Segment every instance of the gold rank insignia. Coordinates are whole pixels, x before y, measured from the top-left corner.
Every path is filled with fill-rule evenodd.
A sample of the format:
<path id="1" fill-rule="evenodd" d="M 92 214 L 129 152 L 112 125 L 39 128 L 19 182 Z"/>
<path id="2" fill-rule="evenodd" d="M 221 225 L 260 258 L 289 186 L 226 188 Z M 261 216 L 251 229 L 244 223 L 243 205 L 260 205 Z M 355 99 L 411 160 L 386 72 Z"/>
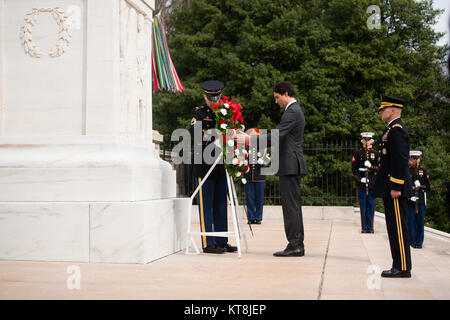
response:
<path id="1" fill-rule="evenodd" d="M 196 122 L 196 118 L 192 118 L 191 123 L 191 125 L 194 125 Z"/>

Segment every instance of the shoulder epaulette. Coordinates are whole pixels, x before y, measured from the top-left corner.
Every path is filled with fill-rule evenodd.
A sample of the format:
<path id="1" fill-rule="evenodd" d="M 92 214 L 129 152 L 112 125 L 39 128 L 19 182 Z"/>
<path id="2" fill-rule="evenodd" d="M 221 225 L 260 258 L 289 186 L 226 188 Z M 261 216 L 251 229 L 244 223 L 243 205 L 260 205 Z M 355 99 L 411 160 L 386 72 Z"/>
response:
<path id="1" fill-rule="evenodd" d="M 391 127 L 393 128 L 398 127 L 403 128 L 402 125 L 398 124 L 396 124 Z"/>

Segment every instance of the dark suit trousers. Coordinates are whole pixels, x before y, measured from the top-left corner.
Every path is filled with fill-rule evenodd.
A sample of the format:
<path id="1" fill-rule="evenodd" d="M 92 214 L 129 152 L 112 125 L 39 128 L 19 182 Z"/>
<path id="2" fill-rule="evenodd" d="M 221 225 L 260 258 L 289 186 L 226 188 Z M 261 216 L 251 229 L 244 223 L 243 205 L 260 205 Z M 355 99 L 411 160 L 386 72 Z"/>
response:
<path id="1" fill-rule="evenodd" d="M 286 237 L 291 247 L 298 248 L 303 248 L 304 234 L 302 211 L 301 203 L 302 204 L 300 185 L 301 176 L 295 175 L 279 176 L 280 186 L 280 191 L 282 207 Z"/>
<path id="2" fill-rule="evenodd" d="M 385 213 L 385 217 L 391 252 L 393 260 L 393 264 L 392 266 L 398 270 L 405 271 L 411 271 L 411 264 L 410 245 L 407 215 L 407 198 L 401 197 L 394 199 L 390 197 L 388 198 L 383 198 Z"/>

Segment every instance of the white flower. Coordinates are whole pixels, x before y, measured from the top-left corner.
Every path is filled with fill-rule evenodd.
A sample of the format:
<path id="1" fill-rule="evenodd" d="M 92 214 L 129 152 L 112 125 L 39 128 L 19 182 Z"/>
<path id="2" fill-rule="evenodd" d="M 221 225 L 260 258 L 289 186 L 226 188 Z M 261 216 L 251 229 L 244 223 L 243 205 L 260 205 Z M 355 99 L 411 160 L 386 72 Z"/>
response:
<path id="1" fill-rule="evenodd" d="M 237 172 L 236 175 L 236 177 L 239 177 L 243 174 L 241 172 Z"/>
<path id="2" fill-rule="evenodd" d="M 257 161 L 257 162 L 259 165 L 263 165 L 264 163 L 263 159 L 261 158 L 260 157 Z"/>
<path id="3" fill-rule="evenodd" d="M 235 152 L 236 156 L 239 156 L 240 152 L 239 149 L 236 149 Z"/>
<path id="4" fill-rule="evenodd" d="M 247 166 L 248 165 L 248 161 L 246 160 L 244 160 L 244 165 Z"/>
<path id="5" fill-rule="evenodd" d="M 225 124 L 221 124 L 220 127 L 222 129 L 227 129 L 227 124 L 223 123 Z"/>
<path id="6" fill-rule="evenodd" d="M 247 183 L 247 180 L 244 178 L 242 178 L 241 181 L 244 185 L 245 184 Z"/>
<path id="7" fill-rule="evenodd" d="M 224 116 L 227 115 L 227 110 L 225 109 L 220 109 L 220 111 Z"/>
<path id="8" fill-rule="evenodd" d="M 240 129 L 245 130 L 245 127 L 242 123 L 242 128 Z"/>
<path id="9" fill-rule="evenodd" d="M 237 165 L 239 161 L 237 158 L 233 158 L 232 163 L 233 165 Z"/>
<path id="10" fill-rule="evenodd" d="M 234 140 L 230 140 L 232 139 L 228 140 L 227 144 L 229 144 L 227 145 L 231 147 L 234 146 Z"/>
<path id="11" fill-rule="evenodd" d="M 250 171 L 250 167 L 247 167 L 246 171 L 244 172 L 247 173 Z"/>
<path id="12" fill-rule="evenodd" d="M 227 103 L 225 103 L 224 106 L 225 108 L 229 108 L 229 104 Z"/>
<path id="13" fill-rule="evenodd" d="M 261 153 L 259 151 L 257 154 L 258 157 L 261 157 Z"/>
<path id="14" fill-rule="evenodd" d="M 243 165 L 243 161 L 239 160 L 239 164 L 237 165 L 242 166 Z"/>
<path id="15" fill-rule="evenodd" d="M 242 153 L 244 154 L 248 154 L 247 150 L 245 149 L 243 149 Z"/>

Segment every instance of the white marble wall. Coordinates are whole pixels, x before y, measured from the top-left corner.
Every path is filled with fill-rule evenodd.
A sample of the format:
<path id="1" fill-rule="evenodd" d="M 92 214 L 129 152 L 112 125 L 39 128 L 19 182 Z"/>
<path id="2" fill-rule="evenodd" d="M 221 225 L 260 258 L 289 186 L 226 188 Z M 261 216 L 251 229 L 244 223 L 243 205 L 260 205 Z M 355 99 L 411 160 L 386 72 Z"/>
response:
<path id="1" fill-rule="evenodd" d="M 176 198 L 176 176 L 169 163 L 161 160 L 152 143 L 151 108 L 151 69 L 149 54 L 151 47 L 151 24 L 154 0 L 0 0 L 0 259 L 144 263 L 179 250 L 188 227 L 182 228 L 179 218 L 186 211 Z M 42 49 L 43 55 L 38 58 L 27 53 L 19 35 L 28 13 L 41 10 L 31 31 L 23 38 L 32 39 Z M 54 57 L 48 55 L 60 31 L 58 25 L 70 22 L 70 43 L 62 55 Z M 64 19 L 53 11 L 59 6 L 69 17 Z M 53 12 L 59 23 L 48 11 Z"/>
<path id="2" fill-rule="evenodd" d="M 4 203 L 0 202 L 0 259 L 7 260 L 70 261 L 106 263 L 146 263 L 177 251 L 182 250 L 186 242 L 187 217 L 188 199 L 168 199 L 164 200 L 133 202 L 69 203 Z"/>

